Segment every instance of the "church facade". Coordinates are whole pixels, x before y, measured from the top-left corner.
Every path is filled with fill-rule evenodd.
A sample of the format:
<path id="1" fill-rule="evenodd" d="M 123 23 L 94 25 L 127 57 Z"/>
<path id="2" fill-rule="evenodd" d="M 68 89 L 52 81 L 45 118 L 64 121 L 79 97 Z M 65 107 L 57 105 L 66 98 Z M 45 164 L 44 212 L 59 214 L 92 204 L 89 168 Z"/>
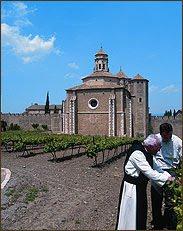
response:
<path id="1" fill-rule="evenodd" d="M 113 75 L 109 70 L 108 61 L 108 56 L 102 48 L 95 54 L 95 64 L 93 72 L 82 79 L 83 83 L 81 85 L 70 88 L 66 90 L 67 94 L 66 100 L 62 101 L 62 132 L 68 134 L 98 135 L 115 136 L 127 136 L 131 137 L 138 136 L 147 136 L 148 113 L 149 115 L 148 106 L 148 80 L 143 78 L 142 76 L 138 74 L 133 78 L 128 77 L 120 70 L 117 74 Z"/>

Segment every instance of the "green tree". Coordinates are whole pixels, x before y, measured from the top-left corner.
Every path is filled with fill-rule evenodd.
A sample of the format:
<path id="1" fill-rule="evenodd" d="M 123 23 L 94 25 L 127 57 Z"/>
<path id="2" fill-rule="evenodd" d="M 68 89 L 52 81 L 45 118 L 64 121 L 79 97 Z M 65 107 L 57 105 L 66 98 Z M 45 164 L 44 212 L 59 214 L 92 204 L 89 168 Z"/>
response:
<path id="1" fill-rule="evenodd" d="M 42 127 L 44 130 L 48 130 L 48 126 L 46 125 L 42 125 Z"/>
<path id="2" fill-rule="evenodd" d="M 169 114 L 170 112 L 170 116 L 172 116 L 172 110 L 170 108 Z"/>
<path id="3" fill-rule="evenodd" d="M 174 119 L 175 118 L 176 112 L 174 108 L 173 115 Z"/>
<path id="4" fill-rule="evenodd" d="M 58 108 L 57 110 L 56 104 L 54 108 L 54 113 L 58 113 Z"/>
<path id="5" fill-rule="evenodd" d="M 49 106 L 49 92 L 47 92 L 46 102 L 45 107 L 45 114 L 49 114 L 50 113 Z"/>
<path id="6" fill-rule="evenodd" d="M 1 131 L 6 131 L 7 126 L 7 122 L 2 120 L 1 123 Z"/>
<path id="7" fill-rule="evenodd" d="M 148 135 L 152 134 L 153 132 L 153 128 L 151 123 L 148 123 Z"/>
<path id="8" fill-rule="evenodd" d="M 173 115 L 172 114 L 171 108 L 167 113 L 168 118 L 169 117 Z"/>
<path id="9" fill-rule="evenodd" d="M 11 123 L 8 129 L 9 130 L 20 130 L 20 126 L 17 124 L 15 124 Z"/>
<path id="10" fill-rule="evenodd" d="M 164 114 L 164 116 L 167 116 L 168 114 L 167 109 Z"/>

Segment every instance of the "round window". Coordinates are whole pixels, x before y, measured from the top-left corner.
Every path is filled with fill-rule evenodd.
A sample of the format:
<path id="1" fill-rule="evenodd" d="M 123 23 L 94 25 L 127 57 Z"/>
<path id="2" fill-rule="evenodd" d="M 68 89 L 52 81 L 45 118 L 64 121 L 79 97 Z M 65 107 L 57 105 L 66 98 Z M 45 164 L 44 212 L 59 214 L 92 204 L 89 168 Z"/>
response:
<path id="1" fill-rule="evenodd" d="M 92 100 L 91 98 L 88 102 L 88 106 L 92 109 L 96 109 L 98 107 L 99 103 L 97 99 L 92 98 Z"/>

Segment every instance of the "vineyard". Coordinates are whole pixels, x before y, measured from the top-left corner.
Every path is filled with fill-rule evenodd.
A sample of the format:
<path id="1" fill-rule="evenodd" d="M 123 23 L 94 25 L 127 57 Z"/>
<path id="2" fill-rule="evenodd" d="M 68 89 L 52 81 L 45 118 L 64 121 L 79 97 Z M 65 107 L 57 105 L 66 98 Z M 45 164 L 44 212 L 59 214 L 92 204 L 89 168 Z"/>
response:
<path id="1" fill-rule="evenodd" d="M 176 213 L 177 225 L 176 230 L 179 231 L 183 230 L 183 218 L 182 220 L 183 214 L 182 197 L 182 165 L 180 168 L 176 169 L 176 179 L 172 184 L 168 186 L 168 190 L 172 192 L 173 197 L 171 198 L 175 213 Z"/>
<path id="2" fill-rule="evenodd" d="M 7 156 L 7 152 L 11 153 L 15 153 L 17 158 L 20 157 L 31 157 L 39 155 L 50 154 L 51 160 L 55 163 L 66 160 L 86 155 L 90 159 L 92 160 L 92 166 L 97 167 L 105 164 L 125 154 L 128 149 L 134 140 L 134 138 L 122 137 L 112 137 L 92 136 L 72 135 L 56 134 L 41 132 L 27 132 L 19 131 L 13 132 L 7 131 L 9 132 L 3 132 L 1 138 L 1 142 L 2 150 L 4 150 Z M 174 196 L 172 199 L 177 217 L 178 221 L 177 230 L 182 230 L 182 213 L 181 192 L 182 188 L 181 183 L 181 170 L 177 170 L 177 180 L 173 184 L 169 186 L 169 190 L 173 191 Z"/>
<path id="3" fill-rule="evenodd" d="M 119 156 L 120 154 L 124 154 L 134 140 L 134 138 L 122 137 L 124 138 L 114 137 L 88 136 L 77 135 L 53 134 L 46 133 L 40 132 L 21 132 L 18 131 L 14 132 L 6 132 L 2 133 L 1 144 L 6 152 L 13 152 L 17 153 L 17 157 L 27 157 L 39 154 L 51 153 L 53 161 L 57 162 L 59 159 L 70 158 L 74 156 L 86 155 L 90 158 L 94 159 L 94 165 L 96 166 L 104 163 L 115 157 Z M 73 151 L 77 149 L 77 153 Z"/>

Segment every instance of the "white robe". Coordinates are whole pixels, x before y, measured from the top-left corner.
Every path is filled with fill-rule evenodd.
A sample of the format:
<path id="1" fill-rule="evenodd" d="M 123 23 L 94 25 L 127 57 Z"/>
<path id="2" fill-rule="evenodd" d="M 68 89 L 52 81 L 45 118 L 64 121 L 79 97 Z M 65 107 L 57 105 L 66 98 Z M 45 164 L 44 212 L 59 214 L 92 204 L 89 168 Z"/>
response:
<path id="1" fill-rule="evenodd" d="M 124 181 L 123 190 L 120 205 L 119 216 L 118 221 L 117 230 L 136 230 L 136 213 L 137 215 L 136 206 L 136 185 L 129 183 Z M 129 175 L 133 177 L 138 177 L 140 173 L 141 172 L 150 179 L 151 179 L 156 182 L 159 186 L 162 186 L 167 180 L 170 175 L 170 174 L 166 172 L 160 173 L 157 171 L 152 169 L 148 162 L 147 161 L 145 156 L 141 151 L 137 150 L 132 153 L 125 167 L 125 172 Z"/>

